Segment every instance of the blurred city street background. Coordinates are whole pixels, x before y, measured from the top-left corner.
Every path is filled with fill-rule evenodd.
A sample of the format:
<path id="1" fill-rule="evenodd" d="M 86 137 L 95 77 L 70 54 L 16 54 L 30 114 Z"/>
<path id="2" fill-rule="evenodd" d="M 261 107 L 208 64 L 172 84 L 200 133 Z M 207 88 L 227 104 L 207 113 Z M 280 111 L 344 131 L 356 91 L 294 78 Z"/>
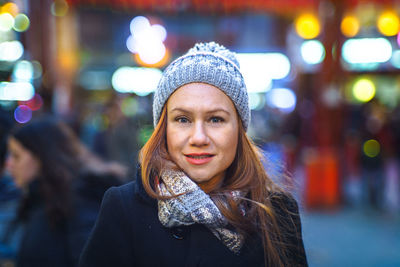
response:
<path id="1" fill-rule="evenodd" d="M 113 0 L 0 0 L 0 114 L 18 125 L 44 114 L 53 114 L 65 120 L 92 151 L 106 160 L 116 161 L 130 168 L 130 179 L 134 179 L 138 151 L 152 132 L 152 94 L 165 67 L 197 42 L 215 41 L 236 52 L 248 87 L 252 112 L 251 124 L 248 133 L 265 152 L 268 170 L 273 178 L 294 193 L 301 206 L 304 242 L 310 266 L 400 266 L 400 0 Z M 281 174 L 287 172 L 291 178 L 283 180 Z"/>
<path id="2" fill-rule="evenodd" d="M 307 212 L 302 214 L 303 232 L 305 246 L 310 266 L 394 266 L 400 266 L 400 258 L 399 254 L 400 246 L 400 219 L 374 212 L 346 208 L 339 211 L 325 212 Z"/>

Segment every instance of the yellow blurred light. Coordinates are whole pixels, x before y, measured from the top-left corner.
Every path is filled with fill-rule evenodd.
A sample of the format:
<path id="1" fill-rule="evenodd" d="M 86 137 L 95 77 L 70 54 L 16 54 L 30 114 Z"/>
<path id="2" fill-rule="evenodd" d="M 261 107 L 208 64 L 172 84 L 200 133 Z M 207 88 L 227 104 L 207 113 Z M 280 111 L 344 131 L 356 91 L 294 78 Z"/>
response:
<path id="1" fill-rule="evenodd" d="M 341 30 L 344 36 L 345 35 L 347 37 L 353 37 L 358 34 L 358 33 L 360 29 L 360 23 L 357 17 L 353 15 L 346 15 L 343 19 L 341 23 Z"/>
<path id="2" fill-rule="evenodd" d="M 54 16 L 61 17 L 66 15 L 68 11 L 69 7 L 67 2 L 64 0 L 56 0 L 52 3 L 51 8 L 51 12 Z"/>
<path id="3" fill-rule="evenodd" d="M 140 57 L 139 53 L 137 53 L 133 54 L 134 60 L 141 66 L 155 68 L 160 68 L 164 66 L 169 62 L 170 58 L 170 53 L 168 49 L 167 50 L 166 48 L 164 57 L 159 61 L 153 64 L 149 64 L 143 61 Z"/>
<path id="4" fill-rule="evenodd" d="M 386 36 L 393 36 L 397 34 L 398 34 L 400 24 L 399 19 L 396 13 L 392 11 L 384 11 L 378 18 L 377 23 L 377 27 L 380 33 L 381 33 Z"/>
<path id="5" fill-rule="evenodd" d="M 379 142 L 373 139 L 371 139 L 367 141 L 363 144 L 363 150 L 364 154 L 368 156 L 369 157 L 375 157 L 379 155 L 380 151 L 380 146 Z"/>
<path id="6" fill-rule="evenodd" d="M 15 3 L 9 2 L 2 6 L 0 12 L 3 13 L 8 13 L 12 15 L 14 17 L 19 13 L 19 9 L 17 5 Z"/>
<path id="7" fill-rule="evenodd" d="M 303 14 L 296 18 L 295 23 L 295 27 L 297 34 L 301 37 L 305 39 L 312 39 L 318 36 L 320 32 L 320 26 L 318 18 L 314 15 L 310 13 L 305 13 L 307 14 Z"/>
<path id="8" fill-rule="evenodd" d="M 22 14 L 19 14 L 15 17 L 14 26 L 13 25 L 14 30 L 18 32 L 22 32 L 26 31 L 29 27 L 30 25 L 30 21 L 28 17 L 26 15 L 21 13 Z"/>
<path id="9" fill-rule="evenodd" d="M 353 95 L 358 101 L 363 102 L 367 102 L 371 100 L 375 95 L 376 91 L 375 85 L 371 80 L 366 78 L 361 78 L 363 79 L 360 79 L 354 84 L 352 89 Z"/>
<path id="10" fill-rule="evenodd" d="M 0 33 L 1 31 L 5 32 L 9 31 L 13 28 L 14 22 L 14 17 L 9 13 L 0 13 Z"/>
<path id="11" fill-rule="evenodd" d="M 58 60 L 61 67 L 66 70 L 72 70 L 76 69 L 78 65 L 78 61 L 76 57 L 75 53 L 71 52 L 62 52 L 64 53 L 60 53 Z"/>

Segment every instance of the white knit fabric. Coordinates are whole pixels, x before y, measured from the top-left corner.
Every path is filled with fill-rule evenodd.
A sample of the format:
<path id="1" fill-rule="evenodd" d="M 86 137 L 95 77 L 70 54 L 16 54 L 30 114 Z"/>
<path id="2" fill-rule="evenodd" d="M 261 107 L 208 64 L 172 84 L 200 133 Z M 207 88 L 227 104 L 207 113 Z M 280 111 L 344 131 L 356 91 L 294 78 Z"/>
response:
<path id="1" fill-rule="evenodd" d="M 167 227 L 173 227 L 185 225 L 191 225 L 195 223 L 203 224 L 226 246 L 235 253 L 239 252 L 244 240 L 243 236 L 228 228 L 226 220 L 212 200 L 201 188 L 182 172 L 169 170 L 164 172 L 161 177 L 162 181 L 158 187 L 162 196 L 177 196 L 170 199 L 158 201 L 158 213 L 160 222 Z"/>

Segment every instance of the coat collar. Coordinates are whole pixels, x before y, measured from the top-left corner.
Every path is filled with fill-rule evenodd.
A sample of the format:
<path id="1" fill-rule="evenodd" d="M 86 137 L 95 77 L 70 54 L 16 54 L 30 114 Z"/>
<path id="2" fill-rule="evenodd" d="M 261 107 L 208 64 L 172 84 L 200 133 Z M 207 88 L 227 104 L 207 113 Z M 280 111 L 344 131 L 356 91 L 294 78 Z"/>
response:
<path id="1" fill-rule="evenodd" d="M 136 183 L 135 190 L 135 195 L 141 199 L 149 204 L 157 206 L 157 200 L 149 196 L 144 188 L 142 181 L 141 169 L 141 165 L 139 164 L 138 163 L 135 185 Z"/>

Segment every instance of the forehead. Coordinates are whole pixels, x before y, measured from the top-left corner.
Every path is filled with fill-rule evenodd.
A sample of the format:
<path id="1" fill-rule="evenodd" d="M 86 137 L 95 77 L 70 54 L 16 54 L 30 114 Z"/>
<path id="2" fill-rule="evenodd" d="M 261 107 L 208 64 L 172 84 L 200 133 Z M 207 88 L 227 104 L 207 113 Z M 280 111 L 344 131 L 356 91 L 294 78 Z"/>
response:
<path id="1" fill-rule="evenodd" d="M 29 151 L 29 150 L 24 147 L 17 139 L 13 137 L 9 137 L 8 140 L 8 148 L 15 153 L 25 154 L 30 152 Z"/>
<path id="2" fill-rule="evenodd" d="M 167 103 L 167 107 L 170 111 L 171 108 L 180 107 L 191 110 L 196 108 L 225 109 L 229 111 L 236 111 L 233 103 L 231 100 L 225 93 L 215 86 L 203 83 L 191 83 L 183 86 L 176 90 L 170 97 Z"/>

